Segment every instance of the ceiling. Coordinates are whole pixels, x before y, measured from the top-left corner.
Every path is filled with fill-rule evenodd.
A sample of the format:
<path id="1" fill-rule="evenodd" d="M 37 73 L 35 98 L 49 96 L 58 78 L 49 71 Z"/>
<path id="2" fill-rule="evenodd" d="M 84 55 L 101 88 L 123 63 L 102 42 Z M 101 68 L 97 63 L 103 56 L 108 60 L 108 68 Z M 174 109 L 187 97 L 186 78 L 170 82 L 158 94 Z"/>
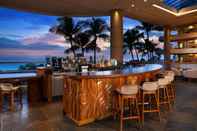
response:
<path id="1" fill-rule="evenodd" d="M 0 2 L 0 6 L 3 7 L 13 8 L 19 10 L 33 12 L 35 12 L 43 14 L 61 16 L 100 16 L 109 15 L 111 14 L 111 10 L 115 9 L 119 9 L 123 10 L 124 15 L 128 17 L 148 22 L 155 24 L 171 26 L 176 26 L 197 23 L 197 11 L 186 15 L 180 16 L 176 16 L 158 8 L 153 7 L 152 4 L 156 4 L 159 5 L 164 6 L 163 2 L 160 2 L 163 0 L 13 0 L 1 0 Z M 197 9 L 195 5 L 193 8 Z"/>

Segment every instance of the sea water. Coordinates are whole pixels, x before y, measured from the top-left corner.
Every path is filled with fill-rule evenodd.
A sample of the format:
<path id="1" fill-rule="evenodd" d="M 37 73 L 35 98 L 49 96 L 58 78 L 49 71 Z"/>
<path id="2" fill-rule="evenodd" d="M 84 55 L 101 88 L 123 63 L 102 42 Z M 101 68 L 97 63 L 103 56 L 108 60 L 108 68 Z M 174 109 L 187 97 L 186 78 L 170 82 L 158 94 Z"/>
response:
<path id="1" fill-rule="evenodd" d="M 29 63 L 0 63 L 0 71 L 15 71 L 19 70 L 20 65 L 21 66 L 23 66 Z M 39 65 L 40 64 L 44 64 L 44 62 L 42 63 L 35 63 L 33 64 Z"/>
<path id="2" fill-rule="evenodd" d="M 7 71 L 18 70 L 20 66 L 24 65 L 26 64 L 20 63 L 1 63 L 0 66 L 0 71 Z"/>

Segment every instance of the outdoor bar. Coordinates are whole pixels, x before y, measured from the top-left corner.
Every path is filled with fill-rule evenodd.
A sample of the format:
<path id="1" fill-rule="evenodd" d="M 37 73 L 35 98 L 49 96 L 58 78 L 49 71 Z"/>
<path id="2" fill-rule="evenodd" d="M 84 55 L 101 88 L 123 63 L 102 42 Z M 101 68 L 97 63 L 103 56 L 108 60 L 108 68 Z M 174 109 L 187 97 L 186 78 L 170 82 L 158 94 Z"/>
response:
<path id="1" fill-rule="evenodd" d="M 154 80 L 157 74 L 161 72 L 162 66 L 157 64 L 152 64 L 148 65 L 144 65 L 139 67 L 127 67 L 123 69 L 115 71 L 114 70 L 102 71 L 96 71 L 85 73 L 65 73 L 65 81 L 64 88 L 63 103 L 64 113 L 74 121 L 78 125 L 82 125 L 87 124 L 96 120 L 102 119 L 112 114 L 113 109 L 112 104 L 113 100 L 113 94 L 116 89 L 121 87 L 126 84 L 139 84 L 146 80 Z"/>
<path id="2" fill-rule="evenodd" d="M 0 23 L 0 53 L 0 131 L 9 130 L 34 130 L 42 131 L 65 130 L 71 131 L 80 130 L 91 131 L 100 130 L 104 131 L 115 130 L 151 130 L 149 131 L 188 130 L 194 131 L 197 129 L 196 125 L 197 91 L 196 85 L 197 73 L 197 0 L 191 0 L 87 0 L 62 0 L 58 1 L 54 0 L 15 0 L 14 2 L 9 0 L 2 0 L 0 3 L 0 20 L 3 19 Z M 16 23 L 24 28 L 20 33 L 16 33 L 18 28 L 12 22 L 11 26 L 4 23 L 9 17 L 20 18 Z M 7 70 L 3 69 L 14 64 L 18 69 Z M 14 59 L 19 58 L 19 63 L 6 60 L 12 56 Z M 24 24 L 29 16 L 31 22 Z M 34 62 L 38 57 L 44 61 Z M 5 29 L 1 24 L 10 27 Z M 34 17 L 34 13 L 40 14 Z M 16 14 L 21 11 L 23 14 Z M 26 58 L 28 62 L 22 60 Z"/>

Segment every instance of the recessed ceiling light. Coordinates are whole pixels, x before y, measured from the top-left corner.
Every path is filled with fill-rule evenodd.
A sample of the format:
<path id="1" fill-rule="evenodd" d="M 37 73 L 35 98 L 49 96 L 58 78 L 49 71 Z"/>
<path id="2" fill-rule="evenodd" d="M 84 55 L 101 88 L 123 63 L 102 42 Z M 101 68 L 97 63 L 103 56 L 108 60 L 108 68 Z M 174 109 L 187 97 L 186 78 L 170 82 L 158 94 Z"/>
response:
<path id="1" fill-rule="evenodd" d="M 195 41 L 195 44 L 197 44 L 197 38 Z"/>
<path id="2" fill-rule="evenodd" d="M 135 7 L 135 4 L 131 4 L 131 7 Z"/>
<path id="3" fill-rule="evenodd" d="M 187 27 L 189 28 L 187 29 L 193 29 L 195 27 L 191 25 Z"/>

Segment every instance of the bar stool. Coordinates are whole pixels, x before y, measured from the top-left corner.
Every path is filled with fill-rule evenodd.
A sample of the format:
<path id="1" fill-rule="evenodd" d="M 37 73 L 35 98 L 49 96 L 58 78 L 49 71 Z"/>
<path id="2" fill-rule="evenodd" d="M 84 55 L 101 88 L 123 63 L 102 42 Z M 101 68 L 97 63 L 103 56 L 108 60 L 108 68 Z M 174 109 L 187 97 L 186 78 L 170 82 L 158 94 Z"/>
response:
<path id="1" fill-rule="evenodd" d="M 144 124 L 144 114 L 147 113 L 154 113 L 154 112 L 158 113 L 159 117 L 159 121 L 160 119 L 160 114 L 159 101 L 159 97 L 158 82 L 144 82 L 141 88 L 142 90 L 142 124 Z M 149 107 L 144 106 L 146 105 Z"/>
<path id="2" fill-rule="evenodd" d="M 170 82 L 167 78 L 160 78 L 159 80 L 158 78 L 159 91 L 160 95 L 159 93 L 159 102 L 160 106 L 163 105 L 167 105 L 169 111 L 171 109 L 171 105 L 169 95 L 168 86 Z"/>
<path id="3" fill-rule="evenodd" d="M 12 112 L 14 109 L 15 96 L 17 95 L 19 98 L 20 104 L 22 108 L 22 94 L 21 94 L 19 86 L 14 86 L 10 83 L 1 83 L 0 86 L 0 98 L 1 96 L 0 100 L 1 98 L 0 110 L 2 110 L 4 96 L 8 96 L 9 98 L 9 105 L 10 103 L 9 108 Z"/>
<path id="4" fill-rule="evenodd" d="M 120 114 L 120 131 L 122 131 L 123 127 L 123 121 L 126 120 L 130 120 L 135 119 L 137 120 L 139 125 L 140 125 L 140 115 L 138 101 L 138 85 L 125 85 L 120 88 L 121 89 L 116 89 L 116 90 L 118 94 L 118 102 L 119 108 L 118 110 Z M 128 111 L 129 109 L 129 113 L 125 111 Z M 126 114 L 127 113 L 129 114 Z"/>
<path id="5" fill-rule="evenodd" d="M 168 74 L 165 76 L 166 80 L 167 78 L 169 82 L 168 86 L 169 98 L 171 102 L 174 102 L 175 101 L 176 91 L 174 81 L 174 75 L 172 74 Z"/>

